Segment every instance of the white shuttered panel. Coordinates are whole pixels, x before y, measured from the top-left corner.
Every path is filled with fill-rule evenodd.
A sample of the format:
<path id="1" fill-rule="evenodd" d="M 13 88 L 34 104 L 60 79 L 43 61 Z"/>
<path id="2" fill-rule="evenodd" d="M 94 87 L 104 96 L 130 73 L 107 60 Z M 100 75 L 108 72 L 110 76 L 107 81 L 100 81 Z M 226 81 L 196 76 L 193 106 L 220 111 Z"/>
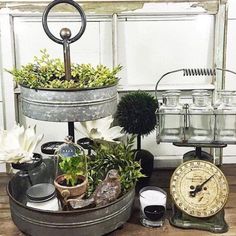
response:
<path id="1" fill-rule="evenodd" d="M 101 63 L 111 67 L 112 61 L 111 30 L 111 24 L 110 20 L 92 21 L 88 21 L 84 35 L 77 41 L 70 45 L 71 49 L 71 61 L 77 63 L 89 63 L 96 65 Z M 52 57 L 56 57 L 63 58 L 63 52 L 62 45 L 56 43 L 47 37 L 43 29 L 41 21 L 41 17 L 31 18 L 33 17 L 15 17 L 14 26 L 16 50 L 16 58 L 17 66 L 31 62 L 34 55 L 39 55 L 39 50 L 45 48 L 46 48 L 49 53 Z M 64 25 L 72 30 L 72 36 L 80 30 L 80 23 L 73 18 L 62 18 L 63 22 L 56 18 L 50 19 L 51 20 L 48 24 L 50 29 L 53 28 L 52 32 L 58 39 L 60 30 Z"/>
<path id="2" fill-rule="evenodd" d="M 167 72 L 177 69 L 184 68 L 212 68 L 213 64 L 214 38 L 214 15 L 202 15 L 184 16 L 186 15 L 174 16 L 167 16 L 138 17 L 134 18 L 124 17 L 120 19 L 118 30 L 118 62 L 124 66 L 121 83 L 124 87 L 128 86 L 143 85 L 153 85 L 154 90 L 155 84 L 160 77 Z M 208 85 L 212 83 L 210 77 L 191 77 L 187 78 L 182 76 L 182 74 L 175 74 L 165 79 L 161 84 L 169 84 L 176 85 L 180 84 L 197 85 L 203 84 Z"/>

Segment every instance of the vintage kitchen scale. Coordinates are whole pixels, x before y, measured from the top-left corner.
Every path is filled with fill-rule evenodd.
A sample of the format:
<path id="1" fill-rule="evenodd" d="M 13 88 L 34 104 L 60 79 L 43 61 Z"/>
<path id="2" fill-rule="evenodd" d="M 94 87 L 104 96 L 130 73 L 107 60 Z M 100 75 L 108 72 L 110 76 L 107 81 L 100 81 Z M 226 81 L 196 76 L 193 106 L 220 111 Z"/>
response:
<path id="1" fill-rule="evenodd" d="M 225 117 L 225 113 L 219 112 L 216 107 L 212 108 L 209 104 L 203 104 L 209 96 L 207 92 L 203 90 L 198 90 L 195 94 L 199 100 L 197 104 L 200 106 L 186 104 L 182 105 L 178 101 L 181 92 L 175 90 L 166 92 L 163 96 L 163 106 L 158 103 L 157 116 L 157 143 L 164 142 L 172 142 L 174 146 L 183 147 L 193 147 L 196 149 L 183 155 L 183 162 L 174 172 L 170 181 L 170 193 L 173 204 L 172 208 L 173 213 L 170 219 L 171 225 L 181 228 L 206 230 L 215 233 L 222 233 L 227 232 L 228 226 L 224 217 L 224 207 L 228 199 L 229 193 L 229 187 L 226 178 L 220 169 L 215 165 L 213 156 L 201 150 L 204 148 L 219 148 L 222 154 L 222 150 L 228 144 L 235 144 L 234 138 L 236 135 L 234 130 L 231 139 L 227 137 L 220 137 L 220 134 L 227 135 L 228 130 L 226 133 L 216 129 L 228 121 L 222 121 Z M 169 72 L 163 75 L 158 81 L 156 85 L 155 90 L 157 101 L 157 88 L 160 81 L 167 75 L 177 72 L 183 71 L 183 76 L 214 76 L 217 70 L 226 71 L 235 74 L 235 72 L 218 68 L 216 69 L 182 69 Z M 236 114 L 234 109 L 230 110 L 229 107 L 225 110 L 228 118 L 233 118 Z M 222 165 L 222 155 L 220 155 L 219 165 Z M 201 124 L 206 125 L 205 129 L 201 129 Z M 212 129 L 209 132 L 211 125 Z"/>
<path id="2" fill-rule="evenodd" d="M 195 157 L 191 157 L 185 156 L 184 161 L 175 171 L 172 176 L 170 182 L 170 193 L 173 203 L 173 214 L 170 219 L 170 223 L 175 226 L 182 228 L 190 228 L 206 230 L 216 233 L 222 233 L 228 231 L 228 226 L 224 218 L 224 207 L 228 199 L 229 191 L 227 180 L 222 172 L 215 164 L 211 163 L 211 159 L 207 159 L 205 155 L 199 156 L 201 149 L 198 144 L 196 148 L 198 153 Z M 204 147 L 219 148 L 226 146 L 225 144 L 213 145 L 204 145 Z M 183 146 L 181 143 L 173 143 L 177 146 Z"/>

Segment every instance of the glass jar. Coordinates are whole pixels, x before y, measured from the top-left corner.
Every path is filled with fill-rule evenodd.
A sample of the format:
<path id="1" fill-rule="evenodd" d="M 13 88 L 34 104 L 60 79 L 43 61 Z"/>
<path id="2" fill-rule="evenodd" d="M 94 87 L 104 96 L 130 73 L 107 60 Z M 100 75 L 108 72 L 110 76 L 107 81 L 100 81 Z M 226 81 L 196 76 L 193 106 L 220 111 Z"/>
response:
<path id="1" fill-rule="evenodd" d="M 193 102 L 194 103 L 189 106 L 189 136 L 188 140 L 189 142 L 204 143 L 208 143 L 213 141 L 214 139 L 214 110 L 211 104 L 211 97 L 209 93 L 207 91 L 203 90 L 196 90 L 192 92 Z"/>
<path id="2" fill-rule="evenodd" d="M 222 97 L 222 101 L 221 103 L 216 111 L 217 116 L 216 117 L 216 140 L 222 142 L 228 143 L 232 143 L 236 142 L 236 93 L 230 92 L 232 93 L 225 93 Z"/>
<path id="3" fill-rule="evenodd" d="M 171 90 L 166 92 L 163 96 L 163 98 L 164 104 L 160 107 L 159 112 L 159 129 L 157 132 L 157 141 L 160 142 L 172 142 L 181 141 L 183 137 L 183 108 L 179 101 L 181 92 L 178 90 Z"/>
<path id="4" fill-rule="evenodd" d="M 50 181 L 47 182 L 53 183 L 53 182 L 56 177 L 57 164 L 58 164 L 56 155 L 55 153 L 56 151 L 59 147 L 61 145 L 65 142 L 61 141 L 50 141 L 52 142 L 47 142 L 43 144 L 42 143 L 41 150 L 42 153 L 47 155 L 45 159 L 44 157 L 44 163 L 45 161 L 48 168 L 47 167 L 49 174 L 48 172 L 48 176 L 50 176 Z"/>
<path id="5" fill-rule="evenodd" d="M 26 194 L 27 198 L 27 203 L 25 204 L 29 207 L 30 207 L 42 210 L 53 211 L 57 211 L 61 208 L 58 206 L 60 206 L 59 202 L 56 196 L 56 190 L 53 184 L 43 183 L 42 184 L 38 184 L 31 187 L 27 190 Z"/>
<path id="6" fill-rule="evenodd" d="M 221 104 L 225 102 L 226 97 L 229 97 L 227 96 L 232 95 L 233 91 L 229 90 L 220 90 L 218 91 L 217 92 L 217 96 L 216 100 L 214 104 L 214 108 L 217 109 Z"/>
<path id="7" fill-rule="evenodd" d="M 164 225 L 166 214 L 166 209 L 167 193 L 162 189 L 155 186 L 146 186 L 139 191 L 140 211 L 140 221 L 144 226 L 151 227 L 160 227 Z"/>
<path id="8" fill-rule="evenodd" d="M 52 167 L 55 166 L 51 164 L 51 159 L 47 159 L 48 161 L 42 158 L 42 154 L 34 153 L 32 158 L 31 161 L 23 163 L 12 163 L 12 168 L 18 170 L 14 176 L 14 186 L 17 186 L 17 189 L 13 188 L 12 191 L 13 193 L 16 197 L 17 201 L 21 202 L 22 204 L 26 204 L 26 191 L 31 187 L 38 184 L 43 183 L 53 183 L 54 179 L 54 174 L 55 172 Z"/>
<path id="9" fill-rule="evenodd" d="M 12 163 L 12 168 L 15 169 L 20 170 L 16 173 L 16 177 L 17 176 L 23 180 L 24 179 L 25 179 L 27 183 L 28 181 L 30 186 L 33 185 L 40 183 L 47 182 L 49 182 L 48 176 L 44 174 L 48 171 L 45 169 L 47 169 L 46 165 L 43 160 L 42 155 L 37 153 L 34 153 L 31 161 L 30 162 L 20 163 Z"/>

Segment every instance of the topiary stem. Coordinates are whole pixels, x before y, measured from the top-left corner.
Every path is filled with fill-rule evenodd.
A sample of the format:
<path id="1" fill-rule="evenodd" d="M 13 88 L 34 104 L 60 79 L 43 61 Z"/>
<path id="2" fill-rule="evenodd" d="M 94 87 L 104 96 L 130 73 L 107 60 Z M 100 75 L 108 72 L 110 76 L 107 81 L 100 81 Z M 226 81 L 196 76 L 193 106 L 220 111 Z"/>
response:
<path id="1" fill-rule="evenodd" d="M 74 142 L 75 141 L 74 126 L 74 122 L 68 122 L 68 135 L 72 137 L 74 139 L 72 141 Z"/>
<path id="2" fill-rule="evenodd" d="M 137 150 L 141 150 L 141 136 L 139 133 L 137 136 Z"/>

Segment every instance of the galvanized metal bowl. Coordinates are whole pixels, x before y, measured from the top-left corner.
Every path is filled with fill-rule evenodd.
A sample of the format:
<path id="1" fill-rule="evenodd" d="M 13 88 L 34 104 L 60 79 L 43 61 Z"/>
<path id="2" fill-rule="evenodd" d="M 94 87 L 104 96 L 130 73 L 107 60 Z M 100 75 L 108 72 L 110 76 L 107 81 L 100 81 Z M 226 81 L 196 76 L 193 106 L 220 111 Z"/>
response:
<path id="1" fill-rule="evenodd" d="M 24 115 L 31 118 L 39 120 L 57 122 L 71 122 L 93 120 L 105 117 L 114 114 L 116 110 L 117 100 L 117 85 L 106 87 L 87 89 L 34 89 L 20 85 L 21 92 L 22 110 Z"/>
<path id="2" fill-rule="evenodd" d="M 106 234 L 120 227 L 130 218 L 135 194 L 135 190 L 133 189 L 126 194 L 115 201 L 105 206 L 72 211 L 61 211 L 55 212 L 36 209 L 26 206 L 22 201 L 18 201 L 19 198 L 23 200 L 23 193 L 19 179 L 13 177 L 10 181 L 7 187 L 7 194 L 8 192 L 12 219 L 16 226 L 23 232 L 28 235 L 37 236 L 53 236 L 51 235 L 63 236 L 67 235 L 74 236 L 98 236 Z"/>

